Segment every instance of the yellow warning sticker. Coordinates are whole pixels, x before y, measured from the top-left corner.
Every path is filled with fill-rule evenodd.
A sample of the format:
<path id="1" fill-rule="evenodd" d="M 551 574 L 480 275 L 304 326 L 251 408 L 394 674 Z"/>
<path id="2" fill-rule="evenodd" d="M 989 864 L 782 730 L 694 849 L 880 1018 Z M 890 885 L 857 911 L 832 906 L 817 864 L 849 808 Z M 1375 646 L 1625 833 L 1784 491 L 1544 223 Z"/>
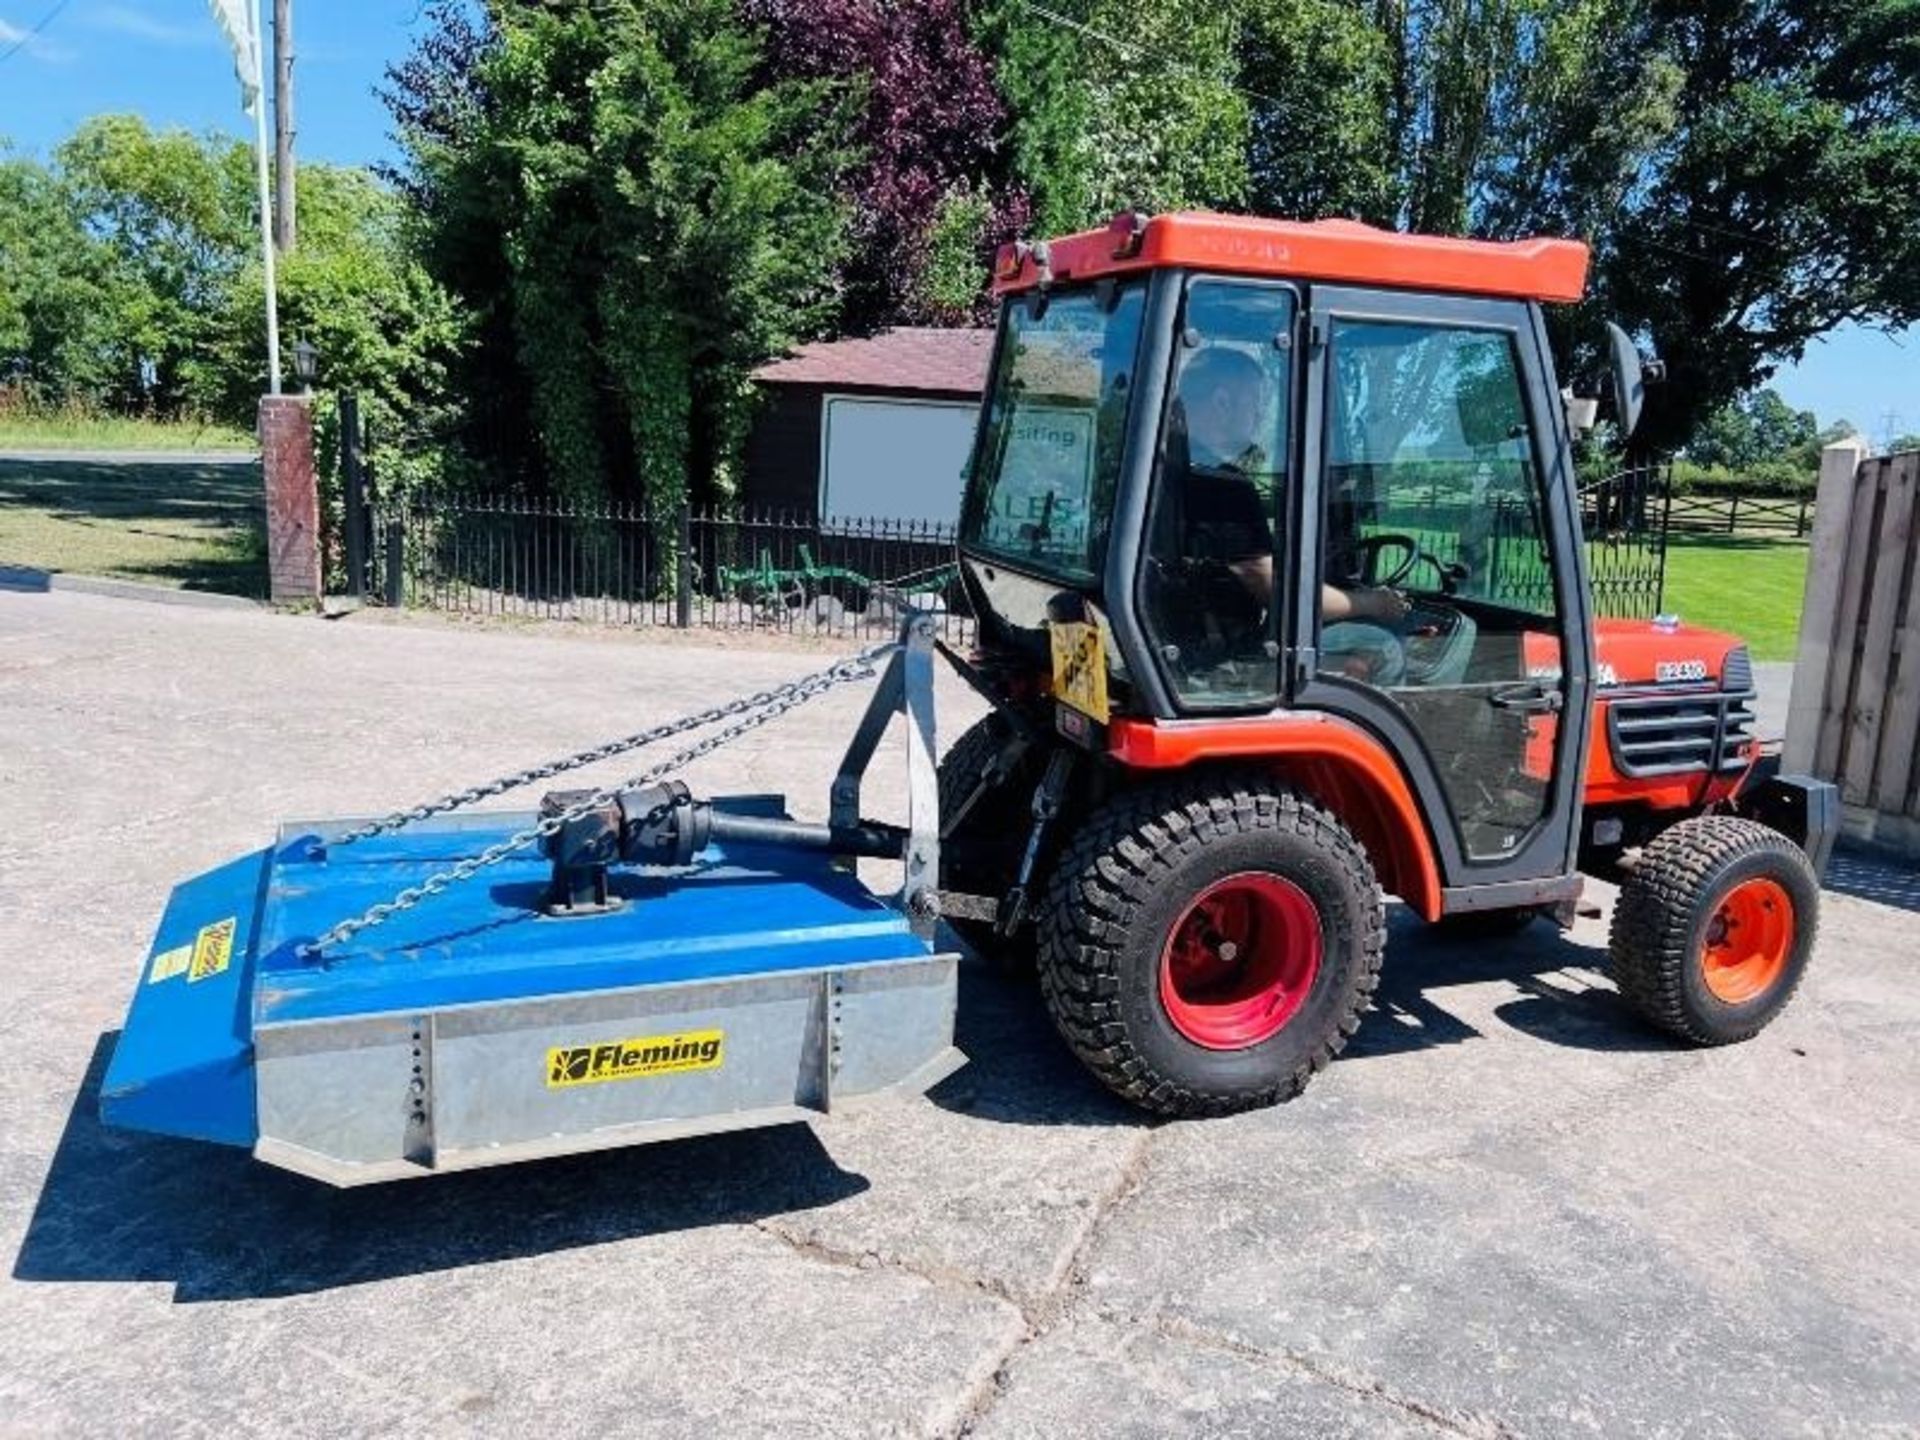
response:
<path id="1" fill-rule="evenodd" d="M 201 928 L 192 946 L 187 972 L 189 984 L 223 973 L 229 966 L 237 920 L 231 917 Z"/>
<path id="2" fill-rule="evenodd" d="M 184 973 L 188 968 L 193 947 L 189 945 L 183 945 L 158 954 L 152 960 L 148 983 L 157 983 Z"/>
<path id="3" fill-rule="evenodd" d="M 547 1087 L 560 1088 L 720 1068 L 723 1062 L 724 1031 L 716 1029 L 550 1048 L 547 1054 Z"/>
<path id="4" fill-rule="evenodd" d="M 1059 701 L 1103 724 L 1110 718 L 1105 649 L 1101 626 L 1096 622 L 1057 622 L 1050 623 L 1054 694 Z"/>

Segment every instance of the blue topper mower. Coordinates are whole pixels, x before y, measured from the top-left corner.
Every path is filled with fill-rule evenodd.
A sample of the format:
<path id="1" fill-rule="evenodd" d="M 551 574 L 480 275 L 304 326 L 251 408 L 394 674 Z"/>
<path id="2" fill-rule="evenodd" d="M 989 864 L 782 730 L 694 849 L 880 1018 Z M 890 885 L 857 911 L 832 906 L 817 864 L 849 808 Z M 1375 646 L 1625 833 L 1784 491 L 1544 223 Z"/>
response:
<path id="1" fill-rule="evenodd" d="M 899 640 L 784 686 L 376 821 L 285 824 L 275 844 L 178 886 L 165 913 L 102 1089 L 102 1118 L 111 1125 L 249 1147 L 258 1159 L 341 1186 L 792 1120 L 882 1091 L 919 1093 L 963 1063 L 952 1043 L 957 957 L 934 951 L 938 846 L 930 622 L 910 616 Z M 776 795 L 697 801 L 667 773 L 840 684 L 872 676 L 884 660 L 879 686 L 834 781 L 827 824 L 792 821 Z M 707 736 L 623 786 L 546 794 L 537 814 L 457 813 L 476 801 L 688 731 L 711 728 Z M 894 713 L 905 713 L 909 816 L 906 828 L 859 820 L 861 778 Z M 903 861 L 902 890 L 882 898 L 856 878 L 858 856 Z"/>

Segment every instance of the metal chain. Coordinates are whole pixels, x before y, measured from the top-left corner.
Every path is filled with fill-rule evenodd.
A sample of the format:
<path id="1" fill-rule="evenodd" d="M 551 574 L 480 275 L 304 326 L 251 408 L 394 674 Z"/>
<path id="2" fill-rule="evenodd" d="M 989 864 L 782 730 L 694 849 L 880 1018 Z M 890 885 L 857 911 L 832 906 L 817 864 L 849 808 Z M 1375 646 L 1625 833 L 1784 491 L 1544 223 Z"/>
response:
<path id="1" fill-rule="evenodd" d="M 597 790 L 575 804 L 394 895 L 391 900 L 375 903 L 357 916 L 340 921 L 305 949 L 309 958 L 430 898 L 550 835 L 597 808 L 613 801 L 621 791 L 646 786 L 721 748 L 734 739 L 849 681 L 872 677 L 874 660 L 896 647 L 897 641 L 875 646 L 822 671 L 763 694 L 767 697 L 764 707 L 698 741 L 636 776 Z M 736 713 L 745 702 L 738 702 L 725 713 Z"/>
<path id="2" fill-rule="evenodd" d="M 517 771 L 374 820 L 328 842 L 330 848 L 337 848 L 494 797 L 522 786 L 593 764 L 770 704 L 798 688 L 831 678 L 833 684 L 872 677 L 876 661 L 899 644 L 887 640 L 802 679 L 643 730 L 561 758 Z"/>

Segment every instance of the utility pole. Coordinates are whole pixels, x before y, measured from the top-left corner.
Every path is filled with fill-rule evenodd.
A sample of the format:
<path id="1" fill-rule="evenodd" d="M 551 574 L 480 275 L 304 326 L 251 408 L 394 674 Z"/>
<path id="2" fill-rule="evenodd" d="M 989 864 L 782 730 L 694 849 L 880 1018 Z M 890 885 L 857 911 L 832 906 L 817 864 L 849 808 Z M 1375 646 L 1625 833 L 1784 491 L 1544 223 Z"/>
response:
<path id="1" fill-rule="evenodd" d="M 293 250 L 296 243 L 296 230 L 293 89 L 292 77 L 294 57 L 291 26 L 291 0 L 275 0 L 273 9 L 275 170 L 274 245 L 283 254 Z"/>

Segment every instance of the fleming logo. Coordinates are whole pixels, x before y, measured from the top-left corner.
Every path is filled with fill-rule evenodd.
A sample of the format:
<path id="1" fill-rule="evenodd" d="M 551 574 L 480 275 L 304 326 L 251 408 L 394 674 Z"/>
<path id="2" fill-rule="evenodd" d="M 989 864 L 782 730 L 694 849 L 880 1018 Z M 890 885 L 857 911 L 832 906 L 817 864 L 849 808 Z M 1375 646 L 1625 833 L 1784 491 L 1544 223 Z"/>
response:
<path id="1" fill-rule="evenodd" d="M 659 1035 L 585 1045 L 554 1047 L 547 1052 L 547 1087 L 558 1088 L 719 1068 L 723 1062 L 724 1031 L 716 1029 L 671 1035 Z"/>

